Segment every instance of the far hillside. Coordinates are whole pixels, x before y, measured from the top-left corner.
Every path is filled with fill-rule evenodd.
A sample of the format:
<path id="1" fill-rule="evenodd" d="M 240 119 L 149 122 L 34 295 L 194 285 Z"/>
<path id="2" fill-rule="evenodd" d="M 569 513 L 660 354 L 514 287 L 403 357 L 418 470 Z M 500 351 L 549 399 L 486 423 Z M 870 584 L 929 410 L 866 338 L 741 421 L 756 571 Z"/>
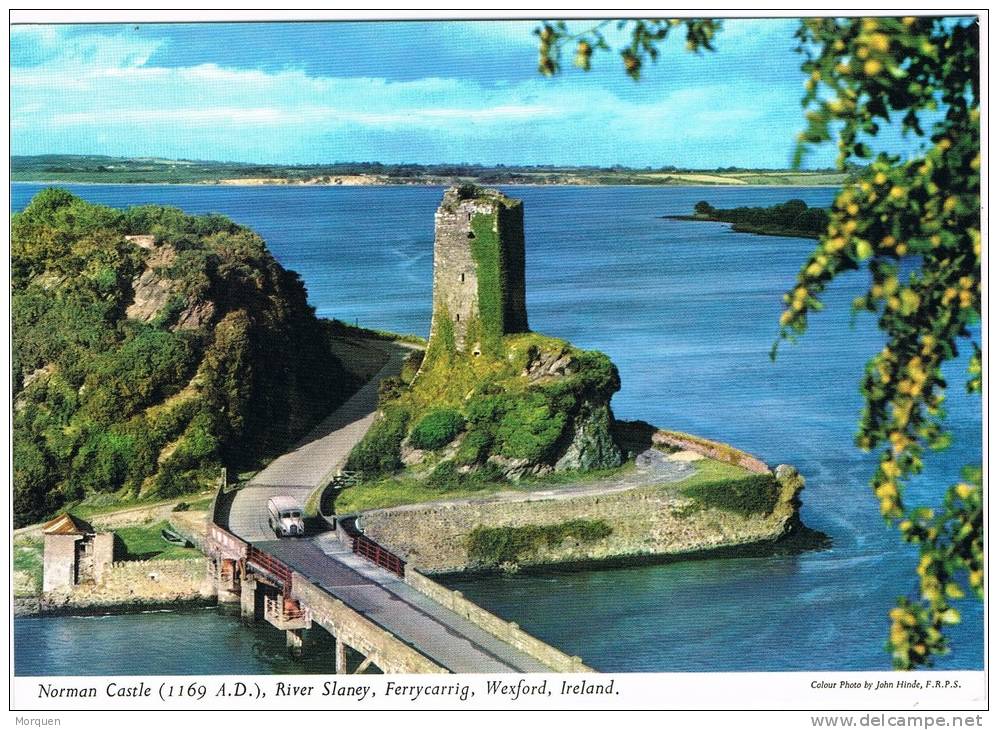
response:
<path id="1" fill-rule="evenodd" d="M 301 165 L 78 155 L 38 155 L 11 157 L 11 179 L 15 181 L 138 184 L 333 185 L 389 185 L 402 184 L 447 185 L 459 182 L 492 185 L 543 184 L 593 185 L 774 186 L 841 186 L 849 174 L 835 170 L 776 170 L 730 167 L 705 170 L 685 169 L 669 165 L 653 168 L 538 165 L 426 164 L 384 164 L 376 162 L 341 162 Z"/>

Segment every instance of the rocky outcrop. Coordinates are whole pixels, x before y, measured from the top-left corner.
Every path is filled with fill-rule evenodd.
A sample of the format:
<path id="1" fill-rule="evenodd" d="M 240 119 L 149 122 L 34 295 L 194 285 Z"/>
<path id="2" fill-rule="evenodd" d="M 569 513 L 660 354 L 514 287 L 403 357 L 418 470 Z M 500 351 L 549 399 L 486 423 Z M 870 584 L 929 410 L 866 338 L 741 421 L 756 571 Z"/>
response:
<path id="1" fill-rule="evenodd" d="M 195 329 L 205 327 L 212 322 L 216 310 L 214 302 L 185 296 L 180 282 L 169 274 L 169 267 L 176 258 L 176 249 L 168 244 L 157 244 L 152 235 L 126 236 L 129 241 L 150 252 L 145 261 L 145 269 L 132 283 L 133 301 L 125 310 L 125 317 L 145 322 L 151 322 L 161 316 L 166 308 L 174 301 L 182 302 L 180 310 L 176 312 L 172 329 Z"/>
<path id="2" fill-rule="evenodd" d="M 554 471 L 589 470 L 617 467 L 622 463 L 622 453 L 612 434 L 613 415 L 608 403 L 598 403 L 584 402 L 573 416 L 570 428 L 570 438 L 567 445 L 555 463 Z"/>
<path id="3" fill-rule="evenodd" d="M 162 310 L 174 295 L 179 294 L 178 284 L 165 273 L 166 268 L 175 260 L 176 254 L 174 247 L 166 244 L 155 247 L 151 236 L 132 236 L 130 240 L 150 252 L 145 261 L 145 270 L 132 282 L 133 300 L 124 313 L 128 318 L 148 322 L 154 319 Z M 140 239 L 144 242 L 140 245 L 136 239 Z"/>
<path id="4" fill-rule="evenodd" d="M 172 329 L 194 329 L 208 326 L 214 318 L 215 310 L 215 305 L 212 301 L 193 300 L 178 313 L 176 323 Z"/>
<path id="5" fill-rule="evenodd" d="M 775 477 L 780 489 L 777 503 L 773 513 L 784 522 L 784 535 L 801 527 L 799 512 L 801 505 L 800 494 L 805 485 L 805 481 L 796 468 L 786 464 L 780 464 L 775 470 Z"/>
<path id="6" fill-rule="evenodd" d="M 571 349 L 567 346 L 548 350 L 534 349 L 529 353 L 527 365 L 521 374 L 532 384 L 548 382 L 554 378 L 562 377 L 576 373 L 578 369 L 578 362 L 572 355 Z"/>

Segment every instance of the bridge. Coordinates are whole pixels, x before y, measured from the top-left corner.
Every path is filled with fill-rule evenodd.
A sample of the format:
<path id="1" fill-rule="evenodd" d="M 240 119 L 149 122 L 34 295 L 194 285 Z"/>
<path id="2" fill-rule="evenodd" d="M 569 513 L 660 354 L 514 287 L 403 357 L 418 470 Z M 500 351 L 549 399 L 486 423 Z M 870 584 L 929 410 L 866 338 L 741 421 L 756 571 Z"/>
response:
<path id="1" fill-rule="evenodd" d="M 592 672 L 579 657 L 572 657 L 526 633 L 514 623 L 503 620 L 418 572 L 400 557 L 364 536 L 349 524 L 330 523 L 302 538 L 276 539 L 268 524 L 267 502 L 272 496 L 291 495 L 304 505 L 338 474 L 350 451 L 373 423 L 377 407 L 377 386 L 382 379 L 399 373 L 409 348 L 388 343 L 377 344 L 390 349 L 382 370 L 318 427 L 236 492 L 220 491 L 216 498 L 205 547 L 212 564 L 220 601 L 238 602 L 245 621 L 265 620 L 285 633 L 288 650 L 299 655 L 304 649 L 305 632 L 321 629 L 335 637 L 336 673 L 348 672 L 347 646 L 364 658 L 353 670 L 357 674 L 373 667 L 385 673 L 439 673 Z"/>

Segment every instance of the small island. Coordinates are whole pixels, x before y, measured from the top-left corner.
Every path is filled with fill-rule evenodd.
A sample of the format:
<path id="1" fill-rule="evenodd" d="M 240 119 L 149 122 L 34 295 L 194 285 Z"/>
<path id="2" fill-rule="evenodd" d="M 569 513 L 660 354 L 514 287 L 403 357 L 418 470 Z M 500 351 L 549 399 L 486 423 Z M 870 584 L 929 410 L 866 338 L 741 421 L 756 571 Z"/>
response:
<path id="1" fill-rule="evenodd" d="M 768 207 L 740 207 L 732 209 L 715 209 L 709 202 L 702 200 L 695 204 L 693 215 L 672 215 L 660 216 L 664 219 L 692 221 L 710 221 L 732 223 L 732 231 L 765 235 L 818 239 L 828 227 L 829 216 L 827 209 L 809 207 L 805 201 L 798 199 L 793 199 L 783 203 Z"/>

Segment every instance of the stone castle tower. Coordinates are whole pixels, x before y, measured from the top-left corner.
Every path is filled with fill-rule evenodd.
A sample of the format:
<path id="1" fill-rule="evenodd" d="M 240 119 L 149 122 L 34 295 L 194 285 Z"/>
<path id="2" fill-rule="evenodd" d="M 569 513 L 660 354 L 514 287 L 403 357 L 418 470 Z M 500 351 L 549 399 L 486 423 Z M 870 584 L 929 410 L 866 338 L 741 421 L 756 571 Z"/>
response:
<path id="1" fill-rule="evenodd" d="M 457 352 L 469 352 L 478 355 L 491 350 L 497 354 L 503 335 L 528 331 L 525 295 L 525 251 L 522 202 L 507 197 L 498 191 L 465 185 L 448 188 L 435 215 L 433 306 L 430 340 L 447 340 L 443 344 Z"/>

